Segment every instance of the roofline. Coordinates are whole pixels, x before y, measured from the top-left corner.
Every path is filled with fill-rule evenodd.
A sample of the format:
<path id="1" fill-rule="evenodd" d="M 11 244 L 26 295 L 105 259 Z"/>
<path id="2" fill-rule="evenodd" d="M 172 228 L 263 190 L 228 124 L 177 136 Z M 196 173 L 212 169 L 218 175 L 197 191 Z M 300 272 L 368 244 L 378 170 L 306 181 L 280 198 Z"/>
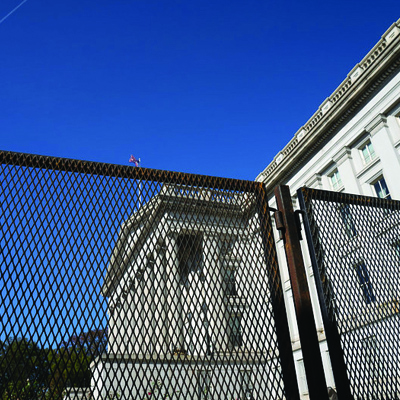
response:
<path id="1" fill-rule="evenodd" d="M 111 257 L 101 291 L 102 296 L 108 297 L 117 286 L 116 282 L 126 271 L 131 261 L 144 243 L 151 228 L 160 211 L 171 209 L 177 209 L 177 203 L 183 202 L 183 206 L 180 207 L 180 211 L 184 210 L 188 208 L 193 212 L 202 212 L 202 206 L 210 212 L 216 213 L 224 209 L 225 213 L 240 213 L 243 217 L 248 219 L 248 215 L 252 208 L 252 202 L 248 199 L 242 204 L 236 204 L 237 197 L 247 195 L 244 193 L 229 193 L 223 194 L 212 189 L 201 189 L 184 185 L 164 185 L 160 192 L 144 205 L 122 224 Z M 135 242 L 128 251 L 125 251 L 125 246 L 130 236 L 130 232 L 139 226 L 144 221 L 144 228 Z"/>
<path id="2" fill-rule="evenodd" d="M 368 53 L 349 73 L 346 78 L 324 102 L 306 123 L 296 133 L 286 146 L 276 155 L 271 163 L 254 179 L 264 183 L 268 193 L 277 185 L 284 181 L 287 176 L 297 168 L 301 161 L 315 150 L 318 145 L 327 137 L 357 109 L 366 102 L 371 92 L 381 85 L 384 80 L 400 67 L 400 18 L 382 35 L 379 41 Z"/>

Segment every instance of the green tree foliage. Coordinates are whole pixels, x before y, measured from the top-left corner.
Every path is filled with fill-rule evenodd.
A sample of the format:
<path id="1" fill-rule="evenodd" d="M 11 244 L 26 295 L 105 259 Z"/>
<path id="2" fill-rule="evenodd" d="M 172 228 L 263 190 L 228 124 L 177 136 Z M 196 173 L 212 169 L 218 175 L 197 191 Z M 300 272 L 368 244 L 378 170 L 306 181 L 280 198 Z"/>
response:
<path id="1" fill-rule="evenodd" d="M 65 388 L 70 387 L 86 387 L 90 386 L 91 374 L 90 367 L 91 357 L 86 355 L 84 352 L 78 349 L 70 348 L 63 348 L 58 351 L 51 353 L 49 360 L 51 367 L 51 372 L 49 382 L 49 398 L 53 399 L 57 399 L 61 398 Z"/>
<path id="2" fill-rule="evenodd" d="M 77 335 L 72 336 L 57 349 L 41 349 L 35 342 L 22 338 L 10 339 L 0 343 L 0 400 L 62 400 L 64 390 L 68 387 L 84 388 L 90 386 L 91 377 L 90 364 L 93 359 L 105 352 L 107 343 L 107 331 L 97 329 Z"/>
<path id="3" fill-rule="evenodd" d="M 81 333 L 80 335 L 74 335 L 70 337 L 67 341 L 62 344 L 63 348 L 71 349 L 75 349 L 83 352 L 87 355 L 91 357 L 96 357 L 101 355 L 106 351 L 107 341 L 107 329 L 95 329 L 90 331 Z"/>
<path id="4" fill-rule="evenodd" d="M 26 339 L 17 338 L 5 341 L 0 343 L 0 395 L 2 400 L 29 400 L 45 398 L 50 374 L 50 364 L 48 358 L 48 351 L 41 349 L 33 342 Z"/>
<path id="5" fill-rule="evenodd" d="M 90 386 L 91 377 L 90 362 L 105 352 L 107 344 L 107 329 L 96 329 L 86 332 L 84 332 L 79 335 L 73 335 L 68 340 L 63 342 L 59 350 L 51 355 L 51 376 L 50 387 L 53 393 L 54 398 L 61 393 L 68 387 L 77 387 L 82 388 Z"/>

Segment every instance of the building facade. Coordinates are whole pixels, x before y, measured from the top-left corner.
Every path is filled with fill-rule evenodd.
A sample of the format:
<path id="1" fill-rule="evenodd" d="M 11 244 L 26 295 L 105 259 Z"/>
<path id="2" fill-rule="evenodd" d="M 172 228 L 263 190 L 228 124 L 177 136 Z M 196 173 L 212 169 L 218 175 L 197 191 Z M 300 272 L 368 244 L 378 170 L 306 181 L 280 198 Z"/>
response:
<path id="1" fill-rule="evenodd" d="M 123 224 L 101 292 L 108 298 L 109 326 L 109 342 L 107 355 L 93 363 L 92 391 L 95 398 L 145 398 L 147 391 L 170 397 L 174 387 L 185 388 L 184 398 L 217 398 L 222 392 L 228 398 L 267 398 L 283 398 L 280 382 L 280 369 L 274 348 L 259 347 L 259 343 L 270 343 L 274 333 L 272 325 L 259 321 L 272 321 L 269 304 L 260 305 L 256 299 L 268 296 L 264 260 L 246 260 L 249 248 L 260 247 L 261 243 L 256 216 L 246 209 L 251 202 L 236 195 L 220 197 L 220 193 L 210 190 L 199 193 L 184 187 L 166 185 Z M 369 53 L 350 72 L 346 78 L 285 147 L 255 180 L 265 183 L 271 208 L 276 206 L 273 190 L 278 185 L 284 184 L 290 187 L 295 207 L 297 207 L 296 190 L 303 186 L 400 200 L 400 20 L 391 26 Z M 308 399 L 308 391 L 297 326 L 283 242 L 276 233 L 275 239 L 277 248 L 296 369 L 302 399 Z M 306 266 L 321 352 L 328 386 L 335 387 L 310 258 L 303 240 L 303 253 Z M 365 311 L 375 300 L 375 293 L 369 289 L 365 263 L 357 263 L 352 284 L 363 278 L 364 284 L 356 301 L 365 303 Z M 338 217 L 338 224 L 344 224 L 343 237 L 353 234 L 348 212 L 345 208 Z M 352 332 L 360 343 L 374 339 L 365 327 Z M 398 313 L 397 294 L 385 300 Z M 165 381 L 173 383 L 166 387 Z"/>
<path id="2" fill-rule="evenodd" d="M 379 41 L 364 58 L 350 72 L 346 78 L 339 86 L 322 104 L 306 124 L 297 131 L 293 138 L 256 179 L 266 185 L 270 206 L 276 207 L 273 191 L 276 185 L 289 185 L 295 208 L 298 208 L 296 190 L 304 186 L 314 188 L 400 200 L 400 19 L 387 30 Z M 302 395 L 304 399 L 308 398 L 308 393 L 288 272 L 283 267 L 282 278 L 285 289 L 285 298 L 289 316 L 294 355 Z M 322 320 L 319 310 L 317 296 L 310 259 L 305 241 L 303 241 L 303 254 L 308 274 L 308 278 L 320 345 L 328 386 L 334 386 L 334 383 Z M 353 235 L 349 211 L 344 209 L 338 217 L 338 224 L 347 224 L 348 234 Z M 276 235 L 279 261 L 281 266 L 286 264 L 283 243 Z M 364 277 L 366 266 L 360 263 L 358 276 L 354 274 L 355 283 Z M 374 294 L 367 287 L 367 303 L 372 303 Z M 361 290 L 357 301 L 365 301 L 365 291 Z M 369 335 L 359 331 L 360 341 L 368 339 Z M 394 252 L 398 250 L 394 242 Z"/>
<path id="3" fill-rule="evenodd" d="M 92 391 L 95 399 L 117 398 L 126 399 L 147 398 L 150 392 L 158 398 L 189 398 L 193 399 L 232 398 L 263 398 L 265 394 L 272 398 L 283 398 L 283 389 L 279 362 L 277 358 L 276 337 L 272 313 L 267 272 L 257 214 L 254 209 L 254 195 L 224 192 L 210 189 L 201 189 L 180 185 L 163 184 L 159 192 L 145 202 L 122 226 L 109 265 L 101 293 L 108 299 L 109 328 L 107 353 L 92 364 Z"/>

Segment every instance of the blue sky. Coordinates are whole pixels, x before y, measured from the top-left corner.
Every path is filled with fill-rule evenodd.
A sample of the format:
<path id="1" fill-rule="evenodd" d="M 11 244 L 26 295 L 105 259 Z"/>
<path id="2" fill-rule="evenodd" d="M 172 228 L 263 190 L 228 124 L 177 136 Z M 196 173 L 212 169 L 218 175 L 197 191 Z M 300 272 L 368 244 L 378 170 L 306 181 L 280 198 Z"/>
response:
<path id="1" fill-rule="evenodd" d="M 90 0 L 28 0 L 0 24 L 0 149 L 121 164 L 127 164 L 130 153 L 142 158 L 142 167 L 172 170 L 253 180 L 308 119 L 400 15 L 398 1 L 387 0 L 382 7 L 376 2 L 367 1 L 301 2 L 297 1 L 275 2 L 260 0 Z M 22 0 L 0 0 L 0 20 L 20 4 Z"/>

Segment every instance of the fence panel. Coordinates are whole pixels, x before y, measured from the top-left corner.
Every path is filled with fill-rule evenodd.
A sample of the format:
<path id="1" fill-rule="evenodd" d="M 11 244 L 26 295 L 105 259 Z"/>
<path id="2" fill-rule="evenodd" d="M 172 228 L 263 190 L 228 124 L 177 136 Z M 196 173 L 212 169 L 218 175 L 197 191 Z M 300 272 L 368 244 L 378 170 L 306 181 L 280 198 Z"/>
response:
<path id="1" fill-rule="evenodd" d="M 309 245 L 332 363 L 339 398 L 374 399 L 400 399 L 400 319 L 399 315 L 400 285 L 400 202 L 391 200 L 303 188 L 298 191 L 301 207 L 305 212 L 305 222 Z"/>
<path id="2" fill-rule="evenodd" d="M 263 187 L 258 183 L 6 152 L 1 152 L 0 228 L 0 307 L 2 318 L 0 328 L 0 398 L 5 399 L 270 399 L 298 399 L 298 391 L 268 207 Z"/>

